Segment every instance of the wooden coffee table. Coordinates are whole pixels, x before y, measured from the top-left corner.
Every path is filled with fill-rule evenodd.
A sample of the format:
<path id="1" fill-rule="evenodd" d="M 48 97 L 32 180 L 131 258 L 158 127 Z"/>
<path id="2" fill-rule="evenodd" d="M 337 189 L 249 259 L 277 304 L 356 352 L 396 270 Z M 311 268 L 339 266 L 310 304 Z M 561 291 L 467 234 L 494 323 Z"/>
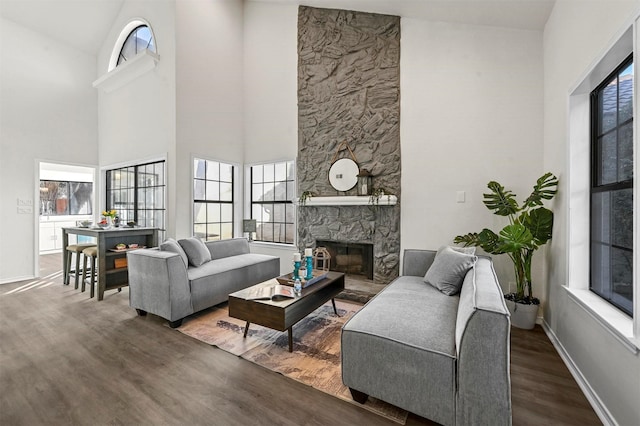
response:
<path id="1" fill-rule="evenodd" d="M 233 293 L 229 295 L 229 316 L 246 321 L 244 335 L 245 339 L 251 322 L 256 324 L 280 331 L 288 331 L 289 352 L 292 352 L 293 346 L 292 327 L 298 322 L 330 299 L 332 302 L 334 311 L 338 316 L 334 298 L 338 294 L 345 289 L 344 273 L 329 271 L 326 278 L 302 290 L 301 296 L 291 299 L 278 301 L 246 299 L 252 289 L 259 287 L 273 286 L 279 284 L 276 278 Z"/>

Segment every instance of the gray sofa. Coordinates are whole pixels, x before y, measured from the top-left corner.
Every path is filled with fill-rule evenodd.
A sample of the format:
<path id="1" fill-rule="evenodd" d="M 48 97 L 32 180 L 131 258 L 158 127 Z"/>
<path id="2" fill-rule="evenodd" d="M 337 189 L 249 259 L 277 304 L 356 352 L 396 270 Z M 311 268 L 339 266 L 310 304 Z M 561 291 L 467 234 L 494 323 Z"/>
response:
<path id="1" fill-rule="evenodd" d="M 144 315 L 148 312 L 159 316 L 168 320 L 173 328 L 180 326 L 184 318 L 194 313 L 226 301 L 230 293 L 278 276 L 280 271 L 280 262 L 279 257 L 250 253 L 248 240 L 242 238 L 204 242 L 206 259 L 197 259 L 198 253 L 189 252 L 187 244 L 182 246 L 188 249 L 182 252 L 177 241 L 170 240 L 162 244 L 159 249 L 141 249 L 127 252 L 130 295 L 129 305 L 136 309 L 139 315 Z M 186 240 L 179 240 L 180 245 Z"/>
<path id="2" fill-rule="evenodd" d="M 458 295 L 448 296 L 424 281 L 425 273 L 433 264 L 436 252 L 425 250 L 406 250 L 404 254 L 403 274 L 370 301 L 344 325 L 342 332 L 342 376 L 344 384 L 350 388 L 354 400 L 363 403 L 371 396 L 444 425 L 511 425 L 510 357 L 510 319 L 491 259 L 479 256 L 474 266 L 463 274 L 462 287 Z"/>

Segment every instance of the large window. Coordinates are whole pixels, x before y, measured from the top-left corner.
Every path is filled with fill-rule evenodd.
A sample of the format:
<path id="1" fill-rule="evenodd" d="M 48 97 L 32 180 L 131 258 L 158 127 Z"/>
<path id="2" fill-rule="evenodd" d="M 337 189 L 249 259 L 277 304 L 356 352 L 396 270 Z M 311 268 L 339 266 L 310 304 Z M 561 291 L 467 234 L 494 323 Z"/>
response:
<path id="1" fill-rule="evenodd" d="M 295 165 L 293 161 L 281 162 L 250 166 L 251 194 L 251 218 L 257 220 L 256 241 L 295 244 L 295 207 L 293 203 L 295 195 Z"/>
<path id="2" fill-rule="evenodd" d="M 233 219 L 234 215 L 233 207 L 234 177 L 234 166 L 229 164 L 196 158 L 194 162 L 193 175 L 193 195 L 194 199 L 193 214 L 193 235 L 208 240 L 215 240 L 232 238 L 234 225 Z"/>
<path id="3" fill-rule="evenodd" d="M 165 161 L 160 161 L 110 170 L 106 170 L 106 210 L 116 210 L 122 222 L 134 221 L 137 225 L 145 227 L 154 227 L 160 229 L 159 237 L 162 242 L 164 238 L 165 224 Z"/>
<path id="4" fill-rule="evenodd" d="M 597 294 L 628 314 L 633 316 L 633 103 L 633 61 L 631 55 L 591 93 L 591 155 L 592 161 L 591 186 L 591 266 L 590 289 Z"/>

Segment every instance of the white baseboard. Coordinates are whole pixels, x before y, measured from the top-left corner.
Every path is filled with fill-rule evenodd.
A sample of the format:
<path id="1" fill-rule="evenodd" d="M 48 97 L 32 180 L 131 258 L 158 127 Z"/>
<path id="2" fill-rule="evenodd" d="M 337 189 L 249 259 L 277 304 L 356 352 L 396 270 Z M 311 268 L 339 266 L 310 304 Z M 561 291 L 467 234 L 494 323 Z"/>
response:
<path id="1" fill-rule="evenodd" d="M 28 276 L 18 277 L 14 277 L 7 279 L 0 280 L 0 285 L 14 283 L 14 282 L 30 280 L 36 279 L 36 277 L 32 275 Z"/>
<path id="2" fill-rule="evenodd" d="M 549 326 L 547 322 L 543 319 L 541 323 L 542 327 L 572 375 L 575 380 L 594 410 L 596 414 L 605 426 L 618 426 L 614 418 L 582 374 L 551 328 Z"/>

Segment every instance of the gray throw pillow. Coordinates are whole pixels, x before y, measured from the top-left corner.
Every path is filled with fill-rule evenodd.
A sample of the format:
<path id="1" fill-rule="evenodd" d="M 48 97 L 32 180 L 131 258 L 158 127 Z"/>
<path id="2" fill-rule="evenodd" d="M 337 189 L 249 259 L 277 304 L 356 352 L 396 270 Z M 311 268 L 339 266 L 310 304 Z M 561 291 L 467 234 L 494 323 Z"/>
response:
<path id="1" fill-rule="evenodd" d="M 178 241 L 184 250 L 188 258 L 190 264 L 197 267 L 211 260 L 211 253 L 203 242 L 199 239 L 195 237 L 190 237 L 192 238 L 182 239 Z"/>
<path id="2" fill-rule="evenodd" d="M 436 256 L 438 254 L 446 248 L 448 247 L 457 252 L 467 254 L 474 255 L 476 252 L 476 247 L 472 246 L 467 247 L 453 246 L 443 246 L 438 249 Z"/>
<path id="3" fill-rule="evenodd" d="M 166 251 L 176 253 L 180 255 L 186 267 L 188 267 L 188 258 L 184 250 L 176 240 L 169 238 L 160 245 L 160 251 Z"/>
<path id="4" fill-rule="evenodd" d="M 445 247 L 440 252 L 440 249 L 436 255 L 432 265 L 425 274 L 424 281 L 436 288 L 443 293 L 450 296 L 459 293 L 463 283 L 467 271 L 475 265 L 477 258 L 475 255 L 461 253 L 449 247 Z"/>

